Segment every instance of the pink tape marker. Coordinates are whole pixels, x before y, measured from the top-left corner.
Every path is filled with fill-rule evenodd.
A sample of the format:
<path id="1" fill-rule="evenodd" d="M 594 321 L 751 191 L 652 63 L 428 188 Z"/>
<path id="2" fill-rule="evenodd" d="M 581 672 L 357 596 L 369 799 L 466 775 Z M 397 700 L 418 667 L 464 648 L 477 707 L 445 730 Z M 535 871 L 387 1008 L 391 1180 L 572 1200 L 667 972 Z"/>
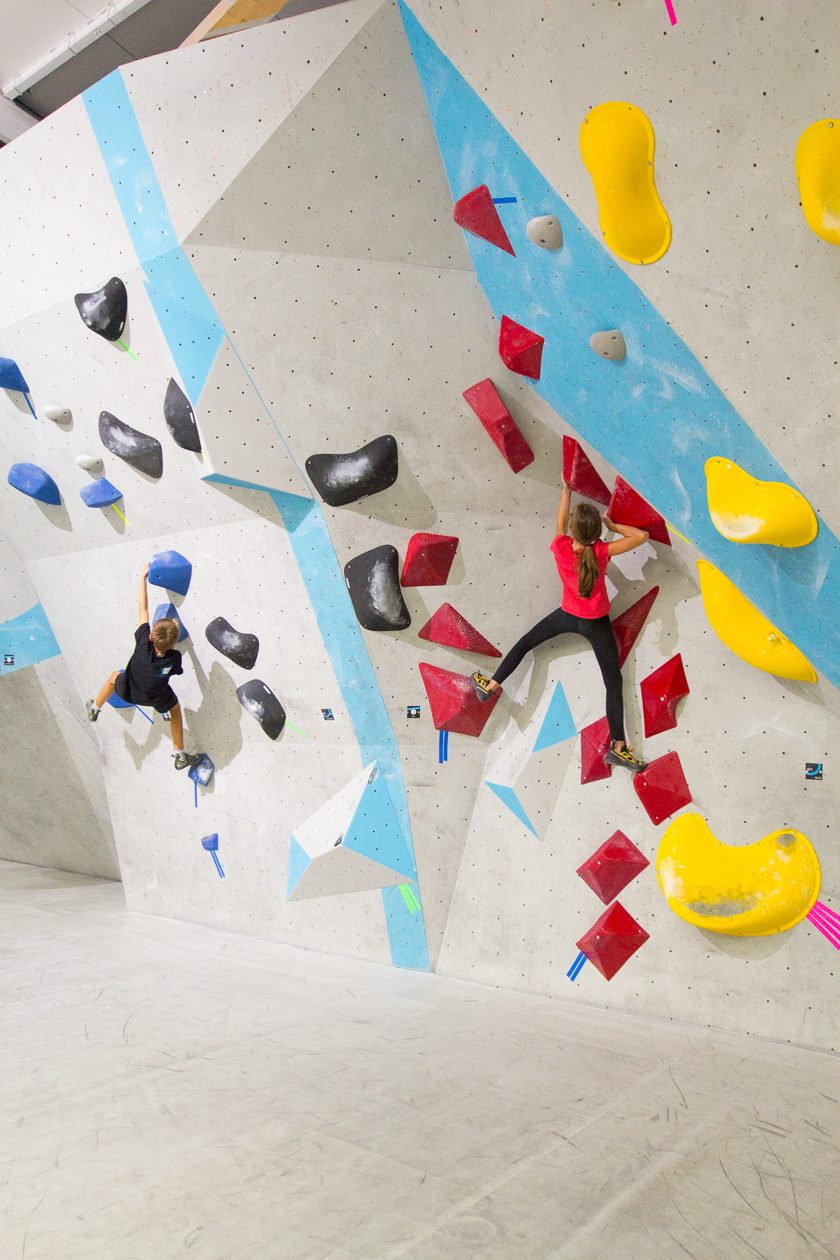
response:
<path id="1" fill-rule="evenodd" d="M 672 26 L 677 24 L 677 17 L 674 9 L 672 0 L 665 0 L 666 7 L 670 21 Z"/>

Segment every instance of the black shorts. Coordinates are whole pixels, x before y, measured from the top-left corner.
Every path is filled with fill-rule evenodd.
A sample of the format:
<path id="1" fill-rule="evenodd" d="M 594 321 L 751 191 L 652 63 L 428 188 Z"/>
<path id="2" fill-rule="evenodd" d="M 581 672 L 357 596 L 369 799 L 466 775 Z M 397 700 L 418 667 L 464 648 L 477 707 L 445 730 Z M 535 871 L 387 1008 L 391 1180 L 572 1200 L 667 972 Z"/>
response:
<path id="1" fill-rule="evenodd" d="M 133 694 L 128 682 L 128 677 L 125 671 L 121 671 L 115 680 L 114 689 L 117 696 L 127 703 L 136 705 L 153 707 L 155 711 L 162 714 L 169 713 L 178 703 L 178 699 L 172 688 L 167 685 L 152 697 L 145 695 L 141 696 Z"/>

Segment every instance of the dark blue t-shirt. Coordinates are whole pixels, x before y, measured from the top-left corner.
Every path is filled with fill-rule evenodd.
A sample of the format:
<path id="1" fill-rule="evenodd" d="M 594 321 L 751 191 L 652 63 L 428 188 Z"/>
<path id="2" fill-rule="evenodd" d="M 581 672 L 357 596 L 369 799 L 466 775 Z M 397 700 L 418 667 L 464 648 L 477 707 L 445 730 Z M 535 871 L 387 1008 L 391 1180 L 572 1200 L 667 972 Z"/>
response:
<path id="1" fill-rule="evenodd" d="M 151 625 L 147 622 L 139 626 L 135 633 L 135 650 L 125 669 L 127 689 L 135 703 L 153 702 L 168 690 L 170 677 L 183 673 L 181 652 L 175 649 L 170 649 L 162 656 L 158 656 L 149 637 Z"/>

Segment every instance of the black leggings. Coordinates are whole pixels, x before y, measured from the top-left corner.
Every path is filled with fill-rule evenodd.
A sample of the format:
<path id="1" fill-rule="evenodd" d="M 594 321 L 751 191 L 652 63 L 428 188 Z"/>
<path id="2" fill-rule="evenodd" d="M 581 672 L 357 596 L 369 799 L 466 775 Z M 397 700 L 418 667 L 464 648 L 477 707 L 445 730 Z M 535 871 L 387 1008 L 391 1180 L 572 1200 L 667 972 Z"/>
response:
<path id="1" fill-rule="evenodd" d="M 522 661 L 526 653 L 548 640 L 565 633 L 576 633 L 587 639 L 593 647 L 606 689 L 606 712 L 611 740 L 624 741 L 622 682 L 617 645 L 609 616 L 591 619 L 579 618 L 558 608 L 541 620 L 519 640 L 503 659 L 492 678 L 502 684 Z"/>

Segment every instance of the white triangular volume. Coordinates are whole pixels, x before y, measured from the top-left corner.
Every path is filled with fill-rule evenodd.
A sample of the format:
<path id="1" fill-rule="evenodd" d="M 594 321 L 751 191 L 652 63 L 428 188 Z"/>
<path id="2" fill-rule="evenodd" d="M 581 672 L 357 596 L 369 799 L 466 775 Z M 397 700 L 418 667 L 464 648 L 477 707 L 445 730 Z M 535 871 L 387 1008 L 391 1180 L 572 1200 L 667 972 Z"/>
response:
<path id="1" fill-rule="evenodd" d="M 306 868 L 289 896 L 289 900 L 294 901 L 332 895 L 348 894 L 385 887 L 397 886 L 406 882 L 406 876 L 393 871 L 351 850 L 340 845 L 330 851 L 314 857 Z"/>
<path id="2" fill-rule="evenodd" d="M 331 851 L 345 837 L 376 763 L 372 763 L 358 774 L 293 831 L 294 837 L 311 860 Z"/>

